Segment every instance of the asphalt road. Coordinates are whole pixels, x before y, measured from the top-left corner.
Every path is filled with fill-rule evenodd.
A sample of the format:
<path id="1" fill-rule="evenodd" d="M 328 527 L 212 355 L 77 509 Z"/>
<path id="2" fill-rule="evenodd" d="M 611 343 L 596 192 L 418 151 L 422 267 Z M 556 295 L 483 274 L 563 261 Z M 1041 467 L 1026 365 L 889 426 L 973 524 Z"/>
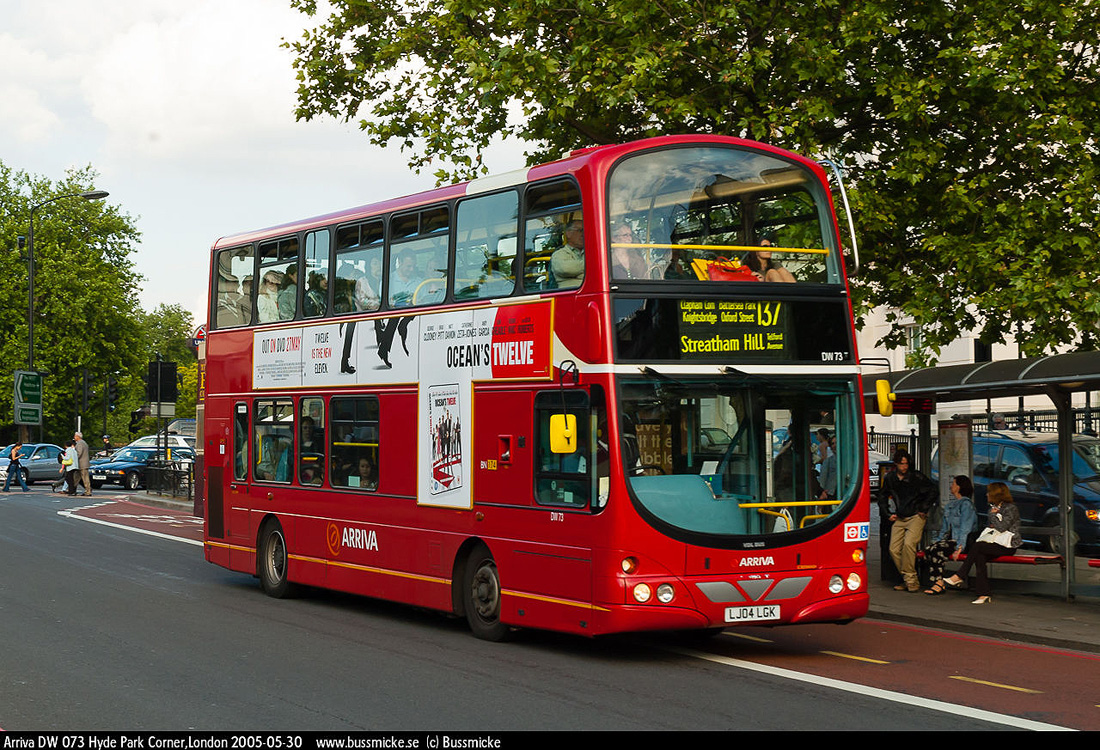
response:
<path id="1" fill-rule="evenodd" d="M 8 494 L 0 502 L 0 726 L 7 730 L 474 730 L 938 730 L 1065 726 L 1099 729 L 1096 682 L 1071 686 L 1088 694 L 1064 711 L 1052 678 L 1036 693 L 1018 692 L 1030 658 L 1046 664 L 1057 657 L 1068 671 L 1100 674 L 1096 659 L 1072 653 L 1040 652 L 884 623 L 731 632 L 703 642 L 660 636 L 587 639 L 523 631 L 510 643 L 494 644 L 473 639 L 462 620 L 360 597 L 317 591 L 287 602 L 264 597 L 253 579 L 205 563 L 193 519 L 121 502 L 111 493 L 69 499 L 36 487 L 34 492 Z M 981 671 L 988 662 L 1008 665 L 994 673 Z M 971 678 L 951 679 L 961 669 Z"/>

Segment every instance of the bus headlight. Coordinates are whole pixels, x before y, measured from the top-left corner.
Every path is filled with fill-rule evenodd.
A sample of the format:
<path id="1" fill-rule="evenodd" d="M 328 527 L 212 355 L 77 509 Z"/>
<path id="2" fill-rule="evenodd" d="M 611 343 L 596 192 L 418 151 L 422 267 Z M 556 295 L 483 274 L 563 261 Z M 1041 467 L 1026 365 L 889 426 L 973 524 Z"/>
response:
<path id="1" fill-rule="evenodd" d="M 637 602 L 642 603 L 648 602 L 652 595 L 652 591 L 649 585 L 645 583 L 639 583 L 634 586 L 633 591 L 633 597 Z"/>
<path id="2" fill-rule="evenodd" d="M 833 594 L 837 594 L 844 590 L 844 583 L 842 578 L 838 575 L 834 575 L 829 579 L 828 590 Z"/>
<path id="3" fill-rule="evenodd" d="M 854 572 L 849 574 L 847 581 L 847 588 L 851 591 L 857 591 L 861 587 L 862 583 L 861 576 L 857 573 Z"/>
<path id="4" fill-rule="evenodd" d="M 672 585 L 665 583 L 667 584 L 661 584 L 657 589 L 657 597 L 658 601 L 664 604 L 670 603 L 674 597 L 674 589 Z"/>

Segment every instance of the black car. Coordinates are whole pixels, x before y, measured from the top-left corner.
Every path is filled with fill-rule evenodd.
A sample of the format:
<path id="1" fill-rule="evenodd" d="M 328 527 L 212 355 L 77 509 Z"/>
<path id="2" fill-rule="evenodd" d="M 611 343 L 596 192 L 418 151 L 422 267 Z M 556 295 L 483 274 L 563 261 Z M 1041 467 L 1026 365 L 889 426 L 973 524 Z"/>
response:
<path id="1" fill-rule="evenodd" d="M 987 510 L 986 491 L 989 483 L 1002 482 L 1007 485 L 1018 508 L 1024 527 L 1054 527 L 1059 527 L 1058 438 L 1054 433 L 1027 433 L 1016 431 L 975 432 L 972 445 L 973 482 L 975 490 L 975 505 L 983 525 Z M 1100 554 L 1100 439 L 1084 435 L 1073 435 L 1073 460 L 1074 530 L 1078 540 L 1077 553 L 1087 555 Z M 1048 550 L 1061 553 L 1059 535 L 1033 535 L 1031 541 L 1040 543 Z M 932 462 L 934 479 L 938 468 L 938 461 L 935 455 Z M 1029 536 L 1025 528 L 1022 534 L 1027 541 Z"/>
<path id="2" fill-rule="evenodd" d="M 134 448 L 128 447 L 117 451 L 107 459 L 92 462 L 89 471 L 92 487 L 97 489 L 107 483 L 115 483 L 131 490 L 135 490 L 145 485 L 145 472 L 151 463 L 158 464 L 169 462 L 163 451 L 155 448 Z M 169 457 L 174 464 L 193 462 L 194 452 L 186 448 L 171 448 Z"/>

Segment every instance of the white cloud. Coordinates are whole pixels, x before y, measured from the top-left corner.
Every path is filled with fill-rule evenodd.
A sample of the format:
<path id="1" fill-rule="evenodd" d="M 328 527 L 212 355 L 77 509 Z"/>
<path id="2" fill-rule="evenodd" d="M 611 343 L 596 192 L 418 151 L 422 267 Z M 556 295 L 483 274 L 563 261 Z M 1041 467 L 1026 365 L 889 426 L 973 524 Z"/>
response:
<path id="1" fill-rule="evenodd" d="M 289 8 L 288 0 L 113 0 L 104 4 L 71 0 L 0 0 L 0 94 L 6 116 L 0 119 L 0 156 L 7 166 L 58 180 L 66 168 L 92 165 L 101 175 L 96 187 L 111 192 L 110 202 L 136 218 L 143 237 L 133 259 L 146 280 L 140 301 L 147 310 L 162 302 L 180 304 L 204 320 L 210 244 L 219 236 L 269 226 L 430 188 L 431 175 L 412 175 L 400 150 L 373 147 L 353 126 L 331 121 L 296 122 L 293 113 L 296 84 L 290 51 L 280 47 L 283 39 L 296 39 L 312 20 Z M 522 166 L 520 144 L 494 148 L 493 170 L 499 173 Z"/>

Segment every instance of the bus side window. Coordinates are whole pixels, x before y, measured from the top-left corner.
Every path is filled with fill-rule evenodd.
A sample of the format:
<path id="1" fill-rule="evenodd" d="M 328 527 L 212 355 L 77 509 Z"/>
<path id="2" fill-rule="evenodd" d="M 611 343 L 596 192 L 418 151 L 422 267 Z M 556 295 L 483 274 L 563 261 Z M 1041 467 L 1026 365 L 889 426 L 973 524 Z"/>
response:
<path id="1" fill-rule="evenodd" d="M 537 394 L 535 402 L 536 416 L 536 434 L 535 496 L 539 504 L 582 508 L 589 505 L 595 461 L 588 393 L 580 390 L 568 390 L 564 392 L 554 390 Z M 567 453 L 555 452 L 552 421 L 564 413 L 576 418 L 575 450 Z"/>
<path id="2" fill-rule="evenodd" d="M 510 295 L 516 286 L 513 268 L 516 250 L 516 236 L 518 228 L 518 194 L 514 190 L 470 199 L 459 204 L 457 211 L 457 237 L 454 290 L 456 299 L 490 298 Z"/>
<path id="3" fill-rule="evenodd" d="M 252 277 L 254 265 L 254 258 L 251 246 L 220 251 L 217 257 L 217 288 L 215 292 L 215 307 L 214 314 L 215 326 L 220 329 L 250 324 L 252 317 Z"/>
<path id="4" fill-rule="evenodd" d="M 528 292 L 579 286 L 584 274 L 583 228 L 580 191 L 573 180 L 559 180 L 528 186 L 525 197 L 525 231 L 523 265 L 524 290 Z"/>
<path id="5" fill-rule="evenodd" d="M 248 469 L 249 421 L 247 404 L 240 403 L 235 406 L 234 423 L 233 452 L 233 476 L 235 481 L 246 481 Z"/>
<path id="6" fill-rule="evenodd" d="M 253 428 L 253 477 L 257 480 L 281 482 L 290 482 L 292 474 L 291 467 L 294 440 L 293 427 L 293 402 L 288 399 L 266 399 L 255 401 L 255 418 Z"/>
<path id="7" fill-rule="evenodd" d="M 320 398 L 303 398 L 300 403 L 299 428 L 299 445 L 298 480 L 300 484 L 320 486 L 323 482 L 325 462 L 324 409 L 324 401 Z"/>
<path id="8" fill-rule="evenodd" d="M 330 433 L 331 463 L 330 482 L 332 486 L 361 490 L 374 491 L 378 489 L 379 475 L 379 409 L 377 397 L 369 396 L 335 397 L 330 402 L 332 424 Z"/>

